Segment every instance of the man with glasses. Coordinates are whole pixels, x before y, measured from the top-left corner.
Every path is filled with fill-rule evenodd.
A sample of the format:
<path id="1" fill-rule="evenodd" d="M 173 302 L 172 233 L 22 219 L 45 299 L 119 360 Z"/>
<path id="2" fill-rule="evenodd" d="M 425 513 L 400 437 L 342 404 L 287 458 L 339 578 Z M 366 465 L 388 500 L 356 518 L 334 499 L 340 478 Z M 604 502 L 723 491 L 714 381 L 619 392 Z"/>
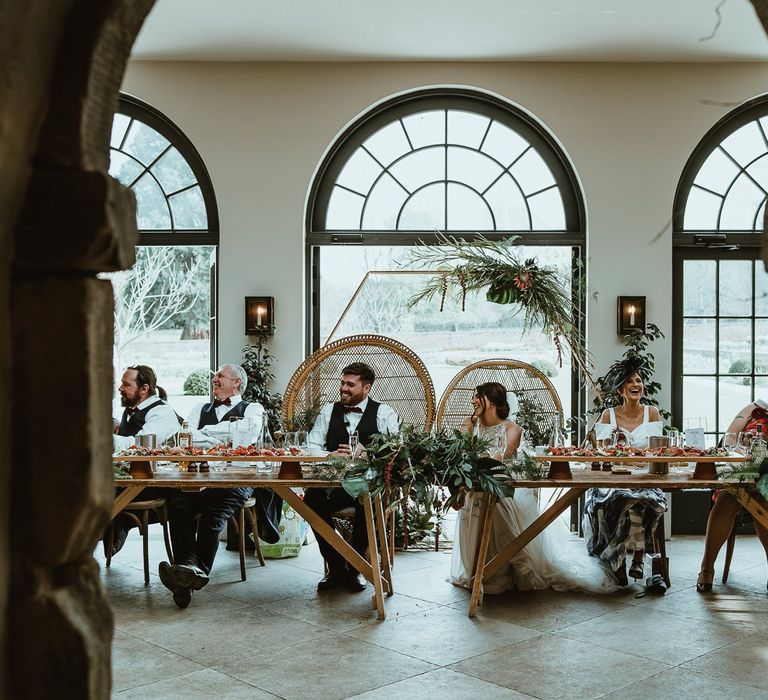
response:
<path id="1" fill-rule="evenodd" d="M 236 488 L 206 488 L 200 491 L 175 491 L 167 498 L 174 563 L 162 562 L 158 565 L 161 582 L 172 592 L 174 601 L 178 607 L 185 608 L 189 605 L 193 590 L 198 590 L 207 585 L 219 544 L 219 536 L 229 519 L 253 493 L 256 503 L 260 537 L 271 544 L 279 539 L 278 525 L 282 511 L 282 499 L 269 489 Z M 244 401 L 240 393 L 247 387 L 247 374 L 240 365 L 224 364 L 212 377 L 214 401 L 197 405 L 189 415 L 188 421 L 193 431 L 193 444 L 201 448 L 224 443 L 228 434 L 230 417 L 249 418 L 260 428 L 264 410 L 261 404 Z"/>

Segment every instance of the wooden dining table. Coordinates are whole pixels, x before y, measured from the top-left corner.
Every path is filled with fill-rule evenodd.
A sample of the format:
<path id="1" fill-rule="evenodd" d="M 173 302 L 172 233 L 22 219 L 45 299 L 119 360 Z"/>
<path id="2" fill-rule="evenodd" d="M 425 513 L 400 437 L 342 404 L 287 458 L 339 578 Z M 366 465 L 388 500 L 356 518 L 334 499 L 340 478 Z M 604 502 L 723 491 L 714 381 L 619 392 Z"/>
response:
<path id="1" fill-rule="evenodd" d="M 468 617 L 474 617 L 483 598 L 483 582 L 491 578 L 504 567 L 567 508 L 577 501 L 589 488 L 656 488 L 666 491 L 679 491 L 689 489 L 715 489 L 730 491 L 756 520 L 768 528 L 768 504 L 755 489 L 754 482 L 730 478 L 699 478 L 700 474 L 708 474 L 707 465 L 711 465 L 713 472 L 715 463 L 746 463 L 748 457 L 677 457 L 636 456 L 632 457 L 559 457 L 555 461 L 567 461 L 572 465 L 585 465 L 586 469 L 569 471 L 571 478 L 513 479 L 507 484 L 515 488 L 545 488 L 564 489 L 562 493 L 524 530 L 491 559 L 486 561 L 492 532 L 493 514 L 498 498 L 484 493 L 480 513 L 482 528 L 476 546 Z M 618 474 L 611 471 L 593 471 L 590 466 L 596 459 L 613 464 L 620 468 L 630 468 L 630 474 Z M 649 473 L 647 464 L 665 462 L 670 464 L 670 473 L 661 475 Z M 553 461 L 553 456 L 534 456 L 537 462 L 545 463 Z M 698 463 L 694 472 L 682 468 L 693 462 Z"/>
<path id="2" fill-rule="evenodd" d="M 148 462 L 153 465 L 151 470 L 130 469 L 141 475 L 125 479 L 115 478 L 114 483 L 119 489 L 113 505 L 112 518 L 118 514 L 146 488 L 169 488 L 187 490 L 246 487 L 271 489 L 307 521 L 347 562 L 374 586 L 373 604 L 381 621 L 385 619 L 384 596 L 394 594 L 388 546 L 378 547 L 379 541 L 386 545 L 386 528 L 381 498 L 366 493 L 361 496 L 368 540 L 368 559 L 364 558 L 297 495 L 291 488 L 341 488 L 341 481 L 316 478 L 312 475 L 311 463 L 321 461 L 325 458 L 287 455 L 279 456 L 163 455 L 115 455 L 112 462 L 127 463 L 128 467 Z M 283 472 L 289 466 L 294 475 L 290 478 L 282 478 L 279 472 L 262 472 L 250 464 L 259 462 L 278 464 Z M 189 464 L 208 465 L 208 471 L 189 471 Z"/>

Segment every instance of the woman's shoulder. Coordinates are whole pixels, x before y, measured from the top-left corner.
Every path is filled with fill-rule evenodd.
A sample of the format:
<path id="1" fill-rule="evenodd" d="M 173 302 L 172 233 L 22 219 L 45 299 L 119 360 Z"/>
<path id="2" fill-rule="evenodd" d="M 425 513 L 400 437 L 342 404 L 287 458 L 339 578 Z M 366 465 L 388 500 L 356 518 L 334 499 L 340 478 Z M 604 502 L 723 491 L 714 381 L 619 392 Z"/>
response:
<path id="1" fill-rule="evenodd" d="M 658 407 L 648 405 L 648 420 L 651 422 L 659 421 L 662 420 L 660 412 Z"/>
<path id="2" fill-rule="evenodd" d="M 603 411 L 598 421 L 600 423 L 611 423 L 611 413 L 612 409 L 607 408 L 603 410 Z"/>

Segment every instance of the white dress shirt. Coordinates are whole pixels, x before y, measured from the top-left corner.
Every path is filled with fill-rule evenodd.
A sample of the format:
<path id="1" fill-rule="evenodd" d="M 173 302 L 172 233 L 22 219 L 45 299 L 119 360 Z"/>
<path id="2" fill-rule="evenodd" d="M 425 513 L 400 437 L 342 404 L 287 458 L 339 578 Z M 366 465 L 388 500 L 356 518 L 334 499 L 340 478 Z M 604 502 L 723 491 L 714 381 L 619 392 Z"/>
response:
<path id="1" fill-rule="evenodd" d="M 155 434 L 158 446 L 179 431 L 179 424 L 177 416 L 173 409 L 166 403 L 162 403 L 147 412 L 144 425 L 137 435 Z M 115 451 L 127 449 L 136 443 L 136 436 L 121 436 L 113 433 L 113 447 Z M 157 395 L 152 395 L 136 406 L 139 411 L 160 400 Z M 122 414 L 115 419 L 120 422 L 122 418 Z"/>
<path id="2" fill-rule="evenodd" d="M 329 403 L 323 406 L 308 436 L 308 446 L 327 452 L 326 441 L 328 429 L 334 404 Z M 393 409 L 386 404 L 380 403 L 376 417 L 377 429 L 379 433 L 389 434 L 398 432 L 400 427 L 399 417 Z M 348 425 L 348 431 L 351 433 L 355 431 L 368 404 L 368 396 L 363 401 L 356 405 L 362 412 L 349 412 L 344 414 L 345 421 Z"/>
<path id="3" fill-rule="evenodd" d="M 199 430 L 196 428 L 199 424 L 203 408 L 208 402 L 201 402 L 192 408 L 186 419 L 192 433 L 194 446 L 204 448 L 215 446 L 226 442 L 229 435 L 230 426 L 228 421 L 206 426 Z M 255 442 L 260 434 L 264 412 L 264 408 L 260 403 L 254 402 L 247 406 L 243 417 L 252 420 L 251 443 Z M 230 397 L 231 405 L 219 405 L 214 410 L 219 421 L 231 410 L 243 400 L 241 395 L 237 394 Z"/>

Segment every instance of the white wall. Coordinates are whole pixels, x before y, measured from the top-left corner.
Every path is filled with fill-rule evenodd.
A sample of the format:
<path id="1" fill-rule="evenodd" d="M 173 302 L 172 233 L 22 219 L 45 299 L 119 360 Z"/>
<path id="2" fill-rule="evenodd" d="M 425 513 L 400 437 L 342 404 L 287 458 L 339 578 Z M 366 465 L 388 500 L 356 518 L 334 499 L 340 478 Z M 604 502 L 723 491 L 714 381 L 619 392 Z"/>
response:
<path id="1" fill-rule="evenodd" d="M 236 361 L 248 339 L 243 334 L 243 296 L 257 294 L 273 295 L 279 327 L 270 347 L 278 357 L 276 389 L 282 390 L 303 355 L 304 274 L 303 221 L 305 200 L 312 174 L 324 151 L 344 125 L 375 101 L 402 90 L 436 84 L 468 85 L 494 91 L 529 110 L 553 131 L 570 155 L 583 185 L 588 213 L 589 282 L 600 295 L 588 308 L 589 345 L 600 373 L 624 351 L 615 332 L 617 295 L 647 295 L 649 320 L 659 325 L 668 337 L 653 347 L 657 362 L 657 378 L 662 384 L 661 405 L 671 405 L 671 235 L 669 228 L 657 243 L 651 242 L 671 219 L 674 192 L 682 169 L 693 148 L 712 125 L 738 103 L 768 90 L 768 66 L 760 64 L 528 64 L 438 63 L 412 64 L 192 63 L 131 62 L 123 89 L 150 103 L 173 119 L 197 147 L 208 167 L 216 192 L 221 218 L 220 355 L 222 361 Z"/>

